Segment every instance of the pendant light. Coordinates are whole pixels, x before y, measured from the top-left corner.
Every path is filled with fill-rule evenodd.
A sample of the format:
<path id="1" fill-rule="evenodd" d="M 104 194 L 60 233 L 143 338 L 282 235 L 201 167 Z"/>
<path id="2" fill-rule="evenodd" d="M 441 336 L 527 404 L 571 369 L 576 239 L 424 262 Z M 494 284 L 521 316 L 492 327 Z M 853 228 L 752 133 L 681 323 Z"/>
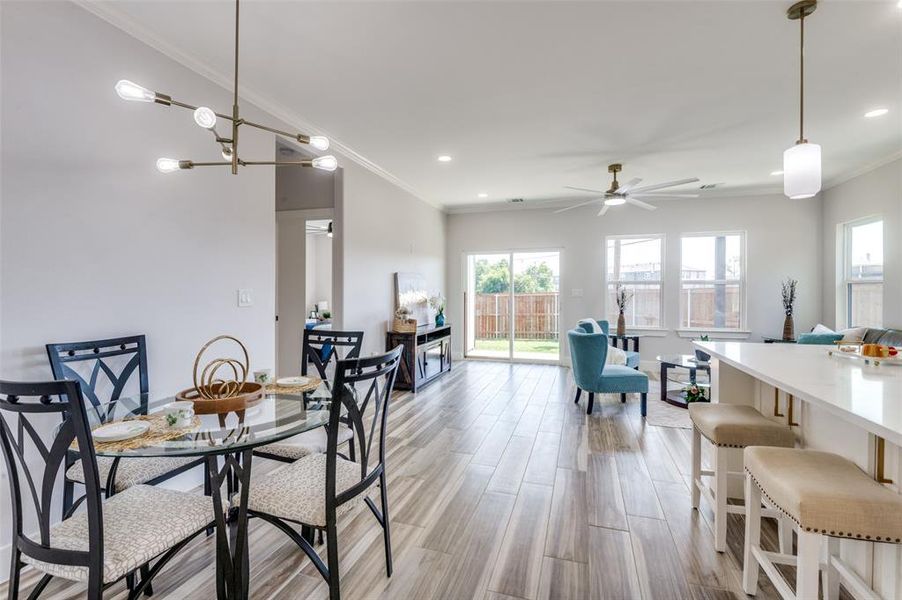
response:
<path id="1" fill-rule="evenodd" d="M 159 158 L 156 163 L 157 168 L 161 173 L 166 173 L 206 166 L 230 166 L 232 174 L 237 174 L 238 167 L 256 165 L 311 167 L 332 172 L 338 167 L 337 159 L 330 155 L 294 161 L 245 161 L 238 154 L 238 134 L 240 126 L 247 126 L 266 131 L 310 146 L 319 151 L 326 151 L 329 147 L 329 140 L 322 136 L 310 136 L 299 133 L 293 133 L 249 121 L 240 116 L 238 97 L 239 15 L 239 0 L 235 0 L 235 39 L 233 104 L 231 114 L 218 113 L 205 106 L 195 106 L 178 101 L 168 95 L 153 91 L 128 80 L 121 80 L 116 84 L 115 89 L 120 98 L 127 101 L 153 103 L 168 107 L 175 106 L 193 111 L 193 117 L 196 124 L 203 129 L 211 132 L 220 148 L 222 161 L 199 162 L 169 158 Z M 223 137 L 215 130 L 218 118 L 228 122 L 232 133 L 229 137 Z"/>
<path id="2" fill-rule="evenodd" d="M 821 190 L 821 149 L 820 145 L 809 143 L 804 134 L 804 24 L 805 18 L 813 13 L 817 7 L 817 0 L 803 0 L 793 5 L 787 12 L 787 17 L 791 20 L 798 20 L 800 24 L 800 55 L 799 138 L 794 145 L 785 151 L 783 159 L 784 194 L 791 199 L 803 199 L 815 196 Z"/>

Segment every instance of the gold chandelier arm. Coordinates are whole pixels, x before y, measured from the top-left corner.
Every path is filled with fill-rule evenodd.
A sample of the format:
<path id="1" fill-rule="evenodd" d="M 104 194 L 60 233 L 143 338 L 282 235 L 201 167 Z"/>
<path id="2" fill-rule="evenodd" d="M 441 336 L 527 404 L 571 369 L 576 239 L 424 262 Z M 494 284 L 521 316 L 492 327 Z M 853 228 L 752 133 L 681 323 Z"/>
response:
<path id="1" fill-rule="evenodd" d="M 300 160 L 298 161 L 242 161 L 242 165 L 255 166 L 292 166 L 313 167 L 313 160 Z"/>

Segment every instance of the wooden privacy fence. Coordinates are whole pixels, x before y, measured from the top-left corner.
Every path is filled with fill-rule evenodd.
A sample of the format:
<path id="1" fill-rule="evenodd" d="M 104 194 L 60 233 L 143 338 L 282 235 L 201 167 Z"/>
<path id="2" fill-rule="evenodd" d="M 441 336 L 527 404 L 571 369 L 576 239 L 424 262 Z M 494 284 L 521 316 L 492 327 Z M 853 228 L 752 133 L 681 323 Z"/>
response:
<path id="1" fill-rule="evenodd" d="M 515 338 L 519 340 L 557 340 L 559 336 L 559 293 L 514 293 Z M 506 293 L 498 294 L 477 293 L 475 299 L 475 339 L 508 339 L 510 332 L 510 295 Z"/>

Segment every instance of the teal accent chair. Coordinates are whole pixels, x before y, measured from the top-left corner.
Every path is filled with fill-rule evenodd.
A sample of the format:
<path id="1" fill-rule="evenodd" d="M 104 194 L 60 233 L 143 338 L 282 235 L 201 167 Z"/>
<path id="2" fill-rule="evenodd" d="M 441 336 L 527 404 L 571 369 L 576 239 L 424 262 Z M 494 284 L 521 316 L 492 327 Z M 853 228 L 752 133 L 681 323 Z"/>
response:
<path id="1" fill-rule="evenodd" d="M 582 327 L 568 331 L 568 337 L 573 373 L 577 388 L 575 403 L 578 403 L 583 389 L 589 393 L 587 415 L 592 413 L 595 393 L 620 393 L 622 402 L 626 402 L 626 393 L 639 393 L 641 397 L 641 414 L 644 418 L 647 413 L 648 378 L 646 374 L 630 367 L 618 365 L 605 365 L 609 344 L 608 336 L 603 333 L 588 333 Z"/>
<path id="2" fill-rule="evenodd" d="M 625 350 L 626 358 L 626 366 L 630 367 L 638 370 L 640 362 L 640 353 L 632 350 Z M 596 320 L 605 335 L 609 335 L 610 328 L 608 320 Z M 588 333 L 592 333 L 592 330 L 589 324 L 581 321 L 578 326 Z"/>

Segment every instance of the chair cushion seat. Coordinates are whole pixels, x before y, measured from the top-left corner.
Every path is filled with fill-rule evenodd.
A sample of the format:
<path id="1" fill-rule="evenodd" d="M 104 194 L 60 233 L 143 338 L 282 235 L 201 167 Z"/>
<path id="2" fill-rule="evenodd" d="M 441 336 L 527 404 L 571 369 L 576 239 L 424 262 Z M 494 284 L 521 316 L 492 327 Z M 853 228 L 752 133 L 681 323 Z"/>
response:
<path id="1" fill-rule="evenodd" d="M 147 482 L 167 473 L 194 462 L 198 462 L 198 457 L 162 457 L 158 458 L 126 458 L 120 460 L 115 477 L 115 492 L 120 492 L 133 486 Z M 115 459 L 110 457 L 97 457 L 97 463 L 100 483 L 101 487 L 105 487 L 110 470 Z M 77 461 L 66 472 L 66 476 L 69 480 L 84 484 L 84 475 L 81 461 Z"/>
<path id="2" fill-rule="evenodd" d="M 745 468 L 766 497 L 807 531 L 812 531 L 833 536 L 898 543 L 902 538 L 902 497 L 873 479 L 852 462 L 835 454 L 809 450 L 755 446 L 744 449 Z"/>
<path id="3" fill-rule="evenodd" d="M 764 446 L 793 447 L 795 440 L 792 430 L 788 426 L 768 420 L 754 408 L 749 406 L 702 402 L 689 404 L 689 413 L 693 424 L 705 438 L 714 444 L 720 446 L 742 448 L 749 446 Z"/>
<path id="4" fill-rule="evenodd" d="M 322 527 L 326 525 L 326 466 L 327 458 L 325 454 L 311 454 L 273 472 L 260 480 L 254 482 L 249 491 L 248 510 L 263 513 L 298 523 Z M 341 493 L 361 481 L 361 466 L 357 463 L 337 458 L 336 471 L 336 493 Z M 337 511 L 338 517 L 352 509 L 363 500 L 365 494 L 360 494 L 350 501 L 340 506 Z M 237 495 L 233 501 L 238 502 Z"/>
<path id="5" fill-rule="evenodd" d="M 103 558 L 104 582 L 114 582 L 193 534 L 200 531 L 213 521 L 214 514 L 212 500 L 205 496 L 185 493 L 152 486 L 136 485 L 112 496 L 102 504 L 103 516 Z M 89 551 L 87 513 L 82 511 L 50 528 L 50 547 L 72 550 Z M 48 574 L 70 580 L 85 581 L 88 577 L 88 567 L 44 563 L 23 555 L 22 560 Z"/>
<path id="6" fill-rule="evenodd" d="M 257 449 L 258 451 L 292 460 L 296 460 L 312 454 L 322 454 L 326 452 L 327 446 L 327 433 L 325 427 L 319 427 L 275 443 L 266 445 Z M 338 445 L 344 444 L 353 438 L 353 431 L 347 426 L 341 425 L 338 432 Z"/>
<path id="7" fill-rule="evenodd" d="M 645 373 L 636 370 L 627 366 L 615 365 L 605 365 L 603 370 L 596 380 L 595 389 L 587 389 L 586 391 L 601 393 L 646 393 L 648 390 L 648 377 Z"/>

